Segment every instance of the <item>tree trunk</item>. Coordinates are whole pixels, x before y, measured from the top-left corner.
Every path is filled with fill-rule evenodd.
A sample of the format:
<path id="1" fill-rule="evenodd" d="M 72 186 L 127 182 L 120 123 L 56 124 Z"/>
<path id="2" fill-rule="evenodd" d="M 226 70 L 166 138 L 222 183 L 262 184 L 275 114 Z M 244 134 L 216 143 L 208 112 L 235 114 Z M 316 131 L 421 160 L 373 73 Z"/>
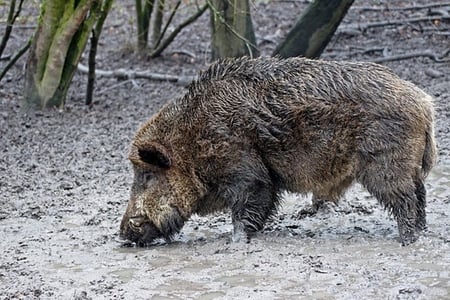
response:
<path id="1" fill-rule="evenodd" d="M 85 47 L 90 33 L 97 18 L 97 9 L 101 4 L 94 0 L 44 0 L 41 4 L 41 9 L 37 31 L 33 39 L 28 59 L 25 79 L 24 100 L 26 107 L 34 109 L 42 109 L 48 107 L 62 107 L 65 102 L 66 94 L 83 51 Z"/>
<path id="2" fill-rule="evenodd" d="M 211 23 L 212 35 L 211 41 L 212 53 L 212 60 L 228 57 L 232 57 L 249 56 L 254 57 L 259 55 L 256 45 L 256 40 L 252 23 L 249 4 L 249 0 L 213 0 L 209 2 L 210 4 Z"/>
<path id="3" fill-rule="evenodd" d="M 301 56 L 312 58 L 320 57 L 321 54 L 330 40 L 341 21 L 352 4 L 355 0 L 314 0 L 308 7 L 294 27 L 288 34 L 286 38 L 275 50 L 273 55 L 284 57 Z"/>
<path id="4" fill-rule="evenodd" d="M 135 0 L 135 4 L 137 21 L 137 46 L 139 51 L 145 50 L 148 44 L 149 32 L 150 23 L 151 15 L 153 10 L 154 2 L 156 0 Z"/>

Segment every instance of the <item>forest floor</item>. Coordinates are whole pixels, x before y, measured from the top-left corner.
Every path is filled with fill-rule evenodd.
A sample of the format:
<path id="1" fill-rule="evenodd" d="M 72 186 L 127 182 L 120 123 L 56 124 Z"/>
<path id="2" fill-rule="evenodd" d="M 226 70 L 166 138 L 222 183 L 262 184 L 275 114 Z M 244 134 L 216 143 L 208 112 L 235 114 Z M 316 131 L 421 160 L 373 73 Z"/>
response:
<path id="1" fill-rule="evenodd" d="M 408 59 L 382 62 L 401 77 L 418 85 L 435 98 L 437 139 L 439 146 L 439 162 L 427 179 L 428 202 L 427 211 L 428 228 L 415 244 L 405 247 L 399 246 L 396 222 L 358 185 L 347 192 L 338 206 L 329 206 L 313 217 L 299 218 L 298 211 L 310 204 L 310 198 L 289 194 L 275 218 L 248 244 L 230 242 L 231 222 L 227 213 L 206 217 L 193 216 L 173 243 L 144 248 L 125 248 L 118 236 L 119 223 L 127 205 L 132 178 L 132 170 L 127 158 L 129 144 L 136 129 L 164 104 L 185 92 L 184 86 L 142 79 L 122 80 L 99 78 L 96 85 L 94 106 L 84 106 L 86 75 L 78 72 L 75 76 L 64 109 L 25 114 L 20 105 L 23 86 L 25 58 L 19 61 L 0 84 L 0 299 L 450 299 L 450 62 L 432 58 L 440 58 L 450 46 L 450 5 L 428 9 L 405 9 L 410 5 L 429 5 L 437 2 L 426 0 L 414 1 L 356 0 L 323 55 L 323 59 L 366 61 L 408 53 L 423 54 Z M 133 53 L 135 38 L 133 0 L 116 2 L 107 20 L 98 53 L 98 68 L 108 70 L 122 68 L 177 75 L 194 75 L 207 66 L 210 51 L 207 13 L 185 30 L 161 56 L 151 61 Z M 307 1 L 257 1 L 252 8 L 256 33 L 262 55 L 269 55 L 307 5 Z M 12 53 L 32 34 L 36 11 L 26 6 L 20 25 L 14 31 L 5 55 Z M 6 6 L 4 1 L 0 10 L 2 31 Z M 373 27 L 364 25 L 387 21 L 394 24 Z M 1 69 L 7 60 L 0 60 Z M 35 0 L 26 5 L 37 5 Z"/>

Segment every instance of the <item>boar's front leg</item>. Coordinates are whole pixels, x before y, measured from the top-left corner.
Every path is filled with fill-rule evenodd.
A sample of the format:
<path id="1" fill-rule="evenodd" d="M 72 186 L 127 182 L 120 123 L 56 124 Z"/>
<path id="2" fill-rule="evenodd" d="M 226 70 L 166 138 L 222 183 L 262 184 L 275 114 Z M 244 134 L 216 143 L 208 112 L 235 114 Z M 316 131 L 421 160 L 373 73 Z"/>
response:
<path id="1" fill-rule="evenodd" d="M 277 189 L 267 172 L 260 172 L 256 173 L 252 172 L 251 176 L 244 174 L 235 177 L 232 184 L 228 185 L 227 195 L 232 214 L 233 230 L 233 241 L 249 240 L 256 232 L 261 230 L 267 220 L 276 210 L 279 200 Z"/>
<path id="2" fill-rule="evenodd" d="M 312 204 L 305 208 L 301 210 L 298 214 L 298 218 L 303 218 L 312 216 L 316 215 L 319 210 L 325 206 L 325 203 L 330 201 L 332 200 L 326 200 L 325 198 L 317 196 L 318 195 L 313 194 L 312 199 Z"/>

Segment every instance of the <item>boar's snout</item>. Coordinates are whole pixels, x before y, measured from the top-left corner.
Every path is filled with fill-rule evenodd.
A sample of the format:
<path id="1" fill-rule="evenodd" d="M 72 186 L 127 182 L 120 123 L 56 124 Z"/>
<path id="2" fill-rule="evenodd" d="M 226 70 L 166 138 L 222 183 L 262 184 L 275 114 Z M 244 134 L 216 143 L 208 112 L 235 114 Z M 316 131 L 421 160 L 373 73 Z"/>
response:
<path id="1" fill-rule="evenodd" d="M 128 220 L 123 220 L 121 225 L 120 236 L 122 238 L 130 241 L 136 243 L 137 246 L 145 246 L 152 242 L 154 239 L 159 238 L 163 236 L 159 229 L 149 220 L 145 217 L 141 216 L 130 217 Z"/>

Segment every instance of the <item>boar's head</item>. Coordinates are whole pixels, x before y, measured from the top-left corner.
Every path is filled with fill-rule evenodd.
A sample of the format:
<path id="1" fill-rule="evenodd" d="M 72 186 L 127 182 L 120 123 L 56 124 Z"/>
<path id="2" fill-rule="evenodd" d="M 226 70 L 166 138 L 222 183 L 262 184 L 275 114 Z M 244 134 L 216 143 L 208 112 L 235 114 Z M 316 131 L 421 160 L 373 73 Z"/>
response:
<path id="1" fill-rule="evenodd" d="M 158 237 L 168 240 L 181 229 L 184 223 L 191 215 L 196 202 L 201 196 L 192 171 L 184 163 L 181 167 L 173 157 L 173 153 L 159 143 L 137 135 L 132 143 L 129 158 L 134 168 L 134 179 L 131 191 L 131 196 L 120 226 L 120 233 L 121 237 L 135 243 L 139 246 L 146 246 Z"/>

